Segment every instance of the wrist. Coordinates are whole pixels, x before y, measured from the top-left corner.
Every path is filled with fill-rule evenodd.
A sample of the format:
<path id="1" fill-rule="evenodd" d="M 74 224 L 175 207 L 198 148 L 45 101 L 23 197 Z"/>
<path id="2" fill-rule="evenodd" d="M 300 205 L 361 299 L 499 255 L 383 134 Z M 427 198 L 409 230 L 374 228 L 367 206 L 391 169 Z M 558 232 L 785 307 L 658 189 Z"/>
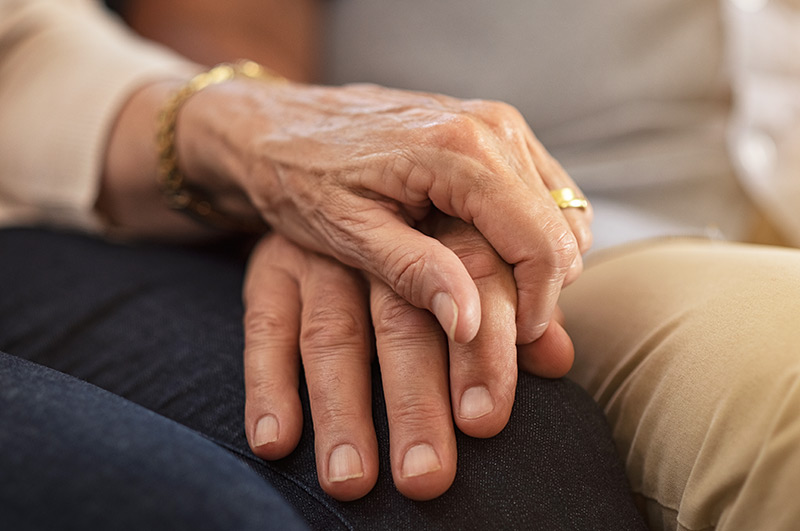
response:
<path id="1" fill-rule="evenodd" d="M 258 213 L 247 196 L 241 175 L 243 174 L 245 165 L 239 140 L 232 140 L 230 128 L 237 128 L 236 119 L 231 108 L 237 104 L 229 100 L 229 87 L 208 87 L 190 98 L 181 109 L 176 122 L 175 148 L 177 156 L 176 162 L 182 173 L 188 186 L 202 190 L 204 194 L 214 198 L 215 204 L 219 209 L 234 218 L 250 217 Z M 231 80 L 230 84 L 239 83 Z"/>
<path id="2" fill-rule="evenodd" d="M 252 137 L 233 138 L 248 126 L 247 122 L 236 125 L 237 118 L 250 117 L 245 107 L 248 99 L 230 88 L 248 83 L 251 91 L 254 84 L 283 84 L 285 80 L 254 63 L 245 61 L 234 65 L 224 64 L 196 76 L 169 97 L 160 112 L 158 126 L 158 144 L 160 183 L 165 199 L 170 206 L 216 228 L 233 232 L 263 232 L 266 227 L 258 211 L 250 201 L 241 176 L 246 174 L 247 159 L 242 147 L 251 145 Z"/>
<path id="3" fill-rule="evenodd" d="M 121 237 L 171 239 L 184 240 L 202 237 L 208 233 L 194 222 L 166 207 L 156 179 L 158 159 L 154 141 L 156 134 L 156 118 L 158 110 L 170 93 L 182 85 L 181 80 L 165 80 L 151 83 L 136 90 L 122 106 L 109 135 L 96 207 L 97 211 L 107 222 L 109 232 Z"/>

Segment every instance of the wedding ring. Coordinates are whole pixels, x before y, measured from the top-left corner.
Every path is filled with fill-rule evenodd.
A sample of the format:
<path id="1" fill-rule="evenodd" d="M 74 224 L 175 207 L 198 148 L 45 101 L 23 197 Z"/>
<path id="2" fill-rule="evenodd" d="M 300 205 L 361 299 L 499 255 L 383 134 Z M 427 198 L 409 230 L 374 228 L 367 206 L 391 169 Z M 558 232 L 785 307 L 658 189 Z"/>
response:
<path id="1" fill-rule="evenodd" d="M 555 200 L 557 205 L 560 209 L 575 208 L 586 209 L 589 205 L 588 201 L 584 198 L 576 195 L 573 189 L 567 187 L 562 189 L 552 190 L 550 193 Z"/>

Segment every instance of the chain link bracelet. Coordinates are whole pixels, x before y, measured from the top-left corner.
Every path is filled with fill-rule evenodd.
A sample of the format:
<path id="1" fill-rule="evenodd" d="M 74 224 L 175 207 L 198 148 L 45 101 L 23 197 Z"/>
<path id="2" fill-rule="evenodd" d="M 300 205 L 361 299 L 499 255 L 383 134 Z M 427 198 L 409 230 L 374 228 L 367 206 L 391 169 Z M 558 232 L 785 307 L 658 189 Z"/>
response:
<path id="1" fill-rule="evenodd" d="M 173 209 L 184 212 L 211 227 L 230 232 L 263 233 L 268 227 L 263 221 L 232 219 L 216 209 L 208 196 L 195 188 L 187 188 L 184 177 L 179 168 L 176 146 L 176 129 L 178 113 L 185 102 L 193 95 L 207 87 L 241 77 L 277 83 L 288 82 L 285 78 L 252 61 L 243 60 L 236 63 L 223 63 L 195 76 L 168 99 L 159 113 L 157 127 L 157 149 L 159 160 L 159 185 L 168 206 Z"/>

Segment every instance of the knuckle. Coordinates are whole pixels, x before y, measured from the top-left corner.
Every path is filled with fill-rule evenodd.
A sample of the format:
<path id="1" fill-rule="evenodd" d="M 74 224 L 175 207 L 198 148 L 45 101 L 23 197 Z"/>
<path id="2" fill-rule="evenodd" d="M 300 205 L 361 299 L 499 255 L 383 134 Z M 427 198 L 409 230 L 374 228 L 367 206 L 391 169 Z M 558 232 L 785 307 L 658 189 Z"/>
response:
<path id="1" fill-rule="evenodd" d="M 397 150 L 393 152 L 391 157 L 386 161 L 386 171 L 379 172 L 382 174 L 390 174 L 399 177 L 401 182 L 408 182 L 412 176 L 418 171 L 420 166 L 416 158 L 417 156 L 412 149 L 406 148 Z"/>
<path id="2" fill-rule="evenodd" d="M 497 277 L 502 274 L 509 272 L 509 267 L 492 249 L 482 246 L 457 249 L 454 250 L 464 264 L 471 277 L 474 281 L 489 280 Z"/>
<path id="3" fill-rule="evenodd" d="M 496 128 L 503 128 L 509 126 L 518 126 L 526 122 L 517 108 L 512 105 L 505 102 L 492 100 L 473 100 L 471 107 L 475 114 L 488 124 Z"/>
<path id="4" fill-rule="evenodd" d="M 421 292 L 423 281 L 425 277 L 427 268 L 426 250 L 417 248 L 410 251 L 405 248 L 396 248 L 389 252 L 385 260 L 385 269 L 388 273 L 389 284 L 395 292 L 412 299 Z"/>
<path id="5" fill-rule="evenodd" d="M 506 264 L 478 230 L 473 226 L 465 223 L 460 220 L 447 220 L 438 227 L 437 235 L 443 243 L 455 253 L 464 265 L 472 278 L 476 280 L 493 277 L 507 270 Z"/>
<path id="6" fill-rule="evenodd" d="M 408 334 L 415 334 L 430 327 L 432 321 L 428 313 L 412 305 L 394 293 L 385 293 L 375 306 L 376 310 L 373 317 L 375 334 L 385 338 L 400 335 L 408 339 Z"/>
<path id="7" fill-rule="evenodd" d="M 560 222 L 553 222 L 547 227 L 545 232 L 548 236 L 548 247 L 545 256 L 546 264 L 557 273 L 561 275 L 565 274 L 572 264 L 579 253 L 579 248 L 577 240 L 567 225 Z"/>
<path id="8" fill-rule="evenodd" d="M 406 393 L 401 396 L 395 397 L 387 411 L 392 424 L 402 425 L 405 429 L 418 430 L 425 430 L 433 426 L 441 426 L 449 423 L 451 414 L 450 409 L 434 399 L 432 394 L 423 392 Z"/>
<path id="9" fill-rule="evenodd" d="M 400 182 L 405 184 L 402 190 L 403 197 L 413 206 L 426 206 L 429 200 L 428 191 L 432 187 L 435 175 L 420 159 L 420 154 L 411 147 L 406 147 L 396 150 L 386 162 L 385 171 L 380 172 L 381 175 L 392 175 Z"/>
<path id="10" fill-rule="evenodd" d="M 244 319 L 244 328 L 250 340 L 261 341 L 269 337 L 277 335 L 286 330 L 289 318 L 285 313 L 273 308 L 267 309 L 249 309 L 245 312 Z"/>
<path id="11" fill-rule="evenodd" d="M 343 400 L 340 396 L 341 388 L 336 390 L 326 389 L 318 389 L 314 391 L 309 390 L 309 399 L 313 409 L 313 418 L 316 428 L 322 427 L 327 429 L 346 428 L 351 428 L 361 422 L 363 422 L 363 412 L 356 408 L 347 400 Z"/>
<path id="12" fill-rule="evenodd" d="M 265 403 L 270 403 L 272 397 L 279 397 L 285 395 L 285 390 L 279 381 L 268 377 L 261 377 L 250 381 L 246 387 L 246 392 L 249 402 L 253 405 Z"/>
<path id="13" fill-rule="evenodd" d="M 300 340 L 304 350 L 312 350 L 331 351 L 343 347 L 349 347 L 362 342 L 366 332 L 366 321 L 346 309 L 320 304 L 311 309 L 303 322 L 300 335 Z"/>
<path id="14" fill-rule="evenodd" d="M 465 112 L 451 113 L 443 117 L 435 126 L 428 128 L 427 142 L 436 146 L 468 153 L 472 153 L 479 149 L 484 143 L 483 138 L 484 134 L 481 122 L 475 115 Z"/>

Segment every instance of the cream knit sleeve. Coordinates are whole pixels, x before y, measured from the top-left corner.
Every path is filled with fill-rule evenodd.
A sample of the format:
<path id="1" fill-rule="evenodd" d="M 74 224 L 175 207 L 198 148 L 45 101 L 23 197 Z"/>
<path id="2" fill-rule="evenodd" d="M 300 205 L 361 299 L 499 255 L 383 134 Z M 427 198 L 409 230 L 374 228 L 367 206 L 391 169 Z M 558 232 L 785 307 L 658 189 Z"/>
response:
<path id="1" fill-rule="evenodd" d="M 103 227 L 92 210 L 98 191 L 106 140 L 122 105 L 133 90 L 149 81 L 189 75 L 195 70 L 188 61 L 133 36 L 112 16 L 91 0 L 0 0 L 0 224 L 55 224 L 98 230 Z"/>

